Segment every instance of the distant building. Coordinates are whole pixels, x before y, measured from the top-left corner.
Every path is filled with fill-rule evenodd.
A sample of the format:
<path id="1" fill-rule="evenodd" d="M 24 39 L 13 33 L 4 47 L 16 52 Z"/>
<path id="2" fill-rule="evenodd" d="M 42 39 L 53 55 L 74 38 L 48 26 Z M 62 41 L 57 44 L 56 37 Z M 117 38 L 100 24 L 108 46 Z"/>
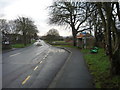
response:
<path id="1" fill-rule="evenodd" d="M 18 34 L 6 34 L 2 33 L 2 49 L 10 49 L 11 48 L 11 44 L 22 43 L 22 35 Z"/>
<path id="2" fill-rule="evenodd" d="M 2 33 L 2 49 L 10 49 L 11 48 L 10 44 L 9 37 L 6 36 L 6 34 Z"/>
<path id="3" fill-rule="evenodd" d="M 77 36 L 77 46 L 81 48 L 92 48 L 92 47 L 94 44 L 94 37 L 88 33 L 84 33 L 86 32 L 82 33 L 79 33 Z"/>
<path id="4" fill-rule="evenodd" d="M 22 37 L 24 37 L 22 35 L 18 34 L 7 34 L 6 36 L 8 37 L 11 44 L 22 43 L 23 39 Z"/>

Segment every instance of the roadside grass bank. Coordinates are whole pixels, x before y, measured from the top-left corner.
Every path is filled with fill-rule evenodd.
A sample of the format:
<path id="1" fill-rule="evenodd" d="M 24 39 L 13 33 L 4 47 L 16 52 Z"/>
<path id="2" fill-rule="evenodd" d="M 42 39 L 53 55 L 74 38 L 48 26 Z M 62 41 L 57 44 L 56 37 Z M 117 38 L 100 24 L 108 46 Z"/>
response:
<path id="1" fill-rule="evenodd" d="M 84 59 L 85 59 L 87 64 L 90 71 L 93 76 L 94 81 L 96 88 L 120 88 L 120 76 L 113 76 L 113 78 L 110 74 L 110 63 L 108 57 L 107 55 L 106 57 L 104 50 L 100 48 L 98 51 L 99 52 L 95 54 L 91 54 L 89 49 L 84 49 L 80 51 L 84 54 Z"/>
<path id="2" fill-rule="evenodd" d="M 12 46 L 11 44 L 12 48 L 24 48 L 25 47 L 24 44 L 12 44 Z"/>
<path id="3" fill-rule="evenodd" d="M 45 42 L 50 44 L 53 45 L 72 45 L 72 43 L 71 42 L 59 41 L 49 41 L 45 40 Z"/>
<path id="4" fill-rule="evenodd" d="M 11 47 L 14 48 L 23 48 L 27 47 L 31 45 L 36 41 L 34 39 L 31 43 L 26 45 L 26 46 L 23 44 L 12 44 Z"/>
<path id="5" fill-rule="evenodd" d="M 29 46 L 33 44 L 31 43 L 32 44 L 27 44 L 26 46 L 23 44 L 15 44 L 11 45 L 13 49 L 14 48 L 24 48 Z"/>
<path id="6" fill-rule="evenodd" d="M 62 47 L 66 47 L 73 48 L 77 48 L 77 47 L 70 45 L 53 45 L 51 46 Z"/>

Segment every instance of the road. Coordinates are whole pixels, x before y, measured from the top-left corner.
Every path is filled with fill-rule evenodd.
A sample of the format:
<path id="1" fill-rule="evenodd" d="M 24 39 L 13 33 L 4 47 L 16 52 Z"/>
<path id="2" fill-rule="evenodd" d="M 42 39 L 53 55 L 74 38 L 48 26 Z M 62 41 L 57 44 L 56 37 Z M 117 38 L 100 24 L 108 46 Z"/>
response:
<path id="1" fill-rule="evenodd" d="M 49 45 L 48 45 L 43 41 L 41 41 L 42 45 L 43 46 L 39 46 L 33 45 L 26 48 L 18 49 L 8 52 L 2 54 L 2 74 L 3 84 L 2 82 L 3 88 L 47 88 L 52 81 L 55 76 L 63 65 L 67 58 L 69 54 L 68 52 L 63 49 L 53 47 Z"/>

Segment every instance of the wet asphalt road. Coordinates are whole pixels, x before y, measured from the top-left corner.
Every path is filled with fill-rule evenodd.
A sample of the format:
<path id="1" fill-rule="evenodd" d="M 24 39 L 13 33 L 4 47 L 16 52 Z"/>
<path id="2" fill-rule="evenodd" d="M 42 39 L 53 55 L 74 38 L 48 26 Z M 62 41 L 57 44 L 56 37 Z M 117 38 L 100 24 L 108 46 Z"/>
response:
<path id="1" fill-rule="evenodd" d="M 29 47 L 15 50 L 13 51 L 7 52 L 2 54 L 2 77 L 3 81 L 2 84 L 3 88 L 47 88 L 52 81 L 55 76 L 63 65 L 67 58 L 69 54 L 69 53 L 63 49 L 53 47 L 48 45 L 43 41 L 41 41 L 42 45 L 43 46 L 39 46 L 33 45 Z"/>

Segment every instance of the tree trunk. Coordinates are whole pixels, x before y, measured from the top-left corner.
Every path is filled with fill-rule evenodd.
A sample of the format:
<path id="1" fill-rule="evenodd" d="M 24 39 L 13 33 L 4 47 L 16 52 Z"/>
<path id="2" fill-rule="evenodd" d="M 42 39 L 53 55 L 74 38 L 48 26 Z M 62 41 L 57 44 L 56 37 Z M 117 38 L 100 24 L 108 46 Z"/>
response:
<path id="1" fill-rule="evenodd" d="M 73 46 L 77 46 L 77 37 L 76 39 L 77 32 L 74 26 L 75 25 L 72 25 L 72 29 L 73 41 Z"/>
<path id="2" fill-rule="evenodd" d="M 112 58 L 112 45 L 111 40 L 112 42 L 111 35 L 111 21 L 110 14 L 111 16 L 110 12 L 107 17 L 108 17 L 107 20 L 107 26 L 108 38 L 108 47 L 110 59 Z"/>
<path id="3" fill-rule="evenodd" d="M 118 45 L 114 45 L 119 47 L 115 47 L 115 52 L 113 52 L 112 62 L 112 66 L 111 71 L 113 75 L 120 75 L 120 32 L 117 32 L 117 30 L 115 26 L 115 22 L 112 21 L 112 25 L 115 32 L 116 32 L 117 44 Z M 118 18 L 120 22 L 120 16 L 119 3 L 116 4 L 118 17 Z"/>
<path id="4" fill-rule="evenodd" d="M 27 33 L 23 32 L 23 42 L 25 47 L 27 45 L 26 40 L 26 34 Z"/>
<path id="5" fill-rule="evenodd" d="M 113 50 L 112 54 L 113 52 L 111 63 L 112 63 L 111 66 L 111 71 L 112 75 L 120 75 L 120 39 L 119 35 L 120 37 L 120 32 L 118 32 L 115 26 L 115 23 L 112 19 L 112 27 L 115 34 L 116 32 L 116 35 L 112 38 L 115 39 L 114 48 L 113 46 Z"/>
<path id="6" fill-rule="evenodd" d="M 114 7 L 111 8 L 109 3 L 108 3 L 105 5 L 106 7 L 107 13 L 107 19 L 108 27 L 107 25 L 108 35 L 108 41 L 109 47 L 108 45 L 109 51 L 109 56 L 111 63 L 111 74 L 114 75 L 120 75 L 120 36 L 119 38 L 120 34 L 119 32 L 117 32 L 116 26 L 115 28 L 115 23 L 112 18 L 112 8 Z M 117 35 L 116 36 L 118 40 L 117 41 L 116 45 L 114 45 L 118 47 L 113 48 L 112 43 L 112 41 L 111 34 L 112 36 L 111 31 L 111 26 L 113 30 L 114 28 L 114 32 L 115 30 Z M 109 6 L 109 9 L 107 9 L 108 8 Z"/>
<path id="7" fill-rule="evenodd" d="M 112 61 L 111 69 L 112 75 L 120 75 L 120 44 L 116 52 L 113 54 Z"/>
<path id="8" fill-rule="evenodd" d="M 102 20 L 102 22 L 104 29 L 104 50 L 106 51 L 106 55 L 108 55 L 108 51 L 107 42 L 107 37 L 106 26 L 106 22 L 105 17 L 103 13 L 101 8 L 103 8 L 101 6 L 103 5 L 100 3 L 96 3 L 100 16 Z"/>
<path id="9" fill-rule="evenodd" d="M 99 13 L 101 17 L 102 21 L 105 31 L 104 35 L 105 33 L 105 42 L 108 47 L 110 63 L 111 63 L 111 75 L 120 75 L 120 36 L 119 38 L 120 34 L 117 30 L 115 26 L 115 23 L 112 18 L 112 11 L 113 7 L 111 7 L 111 3 L 106 3 L 102 4 L 98 3 L 97 5 L 99 12 Z M 105 18 L 101 9 L 101 6 L 99 5 L 104 5 L 107 19 L 105 21 Z M 112 47 L 112 43 L 116 43 L 113 45 Z M 114 41 L 116 42 L 113 42 Z"/>
<path id="10" fill-rule="evenodd" d="M 73 35 L 73 46 L 77 46 L 77 42 L 76 44 L 77 40 L 76 35 Z"/>
<path id="11" fill-rule="evenodd" d="M 115 32 L 116 32 L 117 44 L 117 45 L 115 43 L 115 46 L 117 46 L 119 47 L 115 47 L 115 52 L 113 52 L 112 62 L 112 66 L 111 71 L 113 75 L 120 75 L 120 32 L 117 32 L 117 30 L 115 26 L 115 24 L 112 20 L 112 25 Z M 120 15 L 119 4 L 118 3 L 116 4 L 117 8 L 118 18 L 120 22 Z M 115 38 L 115 37 L 114 36 L 114 38 Z"/>

